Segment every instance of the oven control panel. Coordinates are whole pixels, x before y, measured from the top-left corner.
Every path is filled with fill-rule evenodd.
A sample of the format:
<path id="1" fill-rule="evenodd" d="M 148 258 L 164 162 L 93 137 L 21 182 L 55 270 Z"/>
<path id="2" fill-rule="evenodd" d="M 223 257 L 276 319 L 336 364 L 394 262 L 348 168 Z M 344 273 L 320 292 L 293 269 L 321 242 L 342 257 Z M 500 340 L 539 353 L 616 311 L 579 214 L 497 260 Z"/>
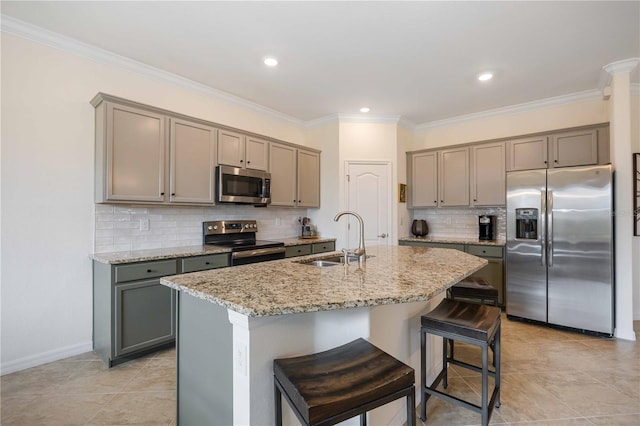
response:
<path id="1" fill-rule="evenodd" d="M 257 221 L 253 220 L 236 220 L 234 221 L 213 221 L 203 222 L 203 234 L 205 235 L 226 234 L 248 232 L 254 233 L 258 231 Z"/>

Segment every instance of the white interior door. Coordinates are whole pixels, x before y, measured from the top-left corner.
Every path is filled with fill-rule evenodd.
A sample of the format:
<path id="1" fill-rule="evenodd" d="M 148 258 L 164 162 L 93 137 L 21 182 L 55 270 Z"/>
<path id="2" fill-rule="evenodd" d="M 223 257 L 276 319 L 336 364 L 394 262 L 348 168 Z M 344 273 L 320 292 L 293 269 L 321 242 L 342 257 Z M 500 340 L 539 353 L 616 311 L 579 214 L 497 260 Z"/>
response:
<path id="1" fill-rule="evenodd" d="M 390 244 L 391 238 L 389 234 L 391 230 L 391 193 L 392 188 L 391 181 L 391 164 L 386 162 L 347 162 L 348 205 L 346 209 L 358 213 L 364 220 L 365 245 Z M 359 238 L 357 221 L 353 217 L 349 217 L 348 248 L 354 248 L 358 246 Z"/>

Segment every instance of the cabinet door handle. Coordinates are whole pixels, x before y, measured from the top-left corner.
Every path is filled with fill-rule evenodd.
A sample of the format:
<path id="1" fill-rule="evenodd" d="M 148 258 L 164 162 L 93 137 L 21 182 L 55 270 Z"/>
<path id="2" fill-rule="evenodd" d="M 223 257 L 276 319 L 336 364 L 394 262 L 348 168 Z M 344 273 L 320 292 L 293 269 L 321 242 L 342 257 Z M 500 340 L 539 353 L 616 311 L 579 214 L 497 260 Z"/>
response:
<path id="1" fill-rule="evenodd" d="M 209 265 L 211 263 L 207 261 L 207 262 L 204 263 L 207 265 Z"/>
<path id="2" fill-rule="evenodd" d="M 151 269 L 147 269 L 147 273 L 150 273 L 155 272 L 155 271 Z"/>
<path id="3" fill-rule="evenodd" d="M 166 194 L 163 192 L 161 192 L 160 195 L 163 196 Z"/>
<path id="4" fill-rule="evenodd" d="M 386 233 L 382 233 L 382 234 L 376 236 L 382 238 L 386 238 L 387 236 L 387 234 Z"/>
<path id="5" fill-rule="evenodd" d="M 247 160 L 247 164 L 250 164 L 252 162 L 248 161 Z"/>
<path id="6" fill-rule="evenodd" d="M 240 163 L 243 163 L 243 160 L 240 160 Z"/>
<path id="7" fill-rule="evenodd" d="M 175 193 L 171 193 L 171 196 L 175 196 L 176 194 Z"/>

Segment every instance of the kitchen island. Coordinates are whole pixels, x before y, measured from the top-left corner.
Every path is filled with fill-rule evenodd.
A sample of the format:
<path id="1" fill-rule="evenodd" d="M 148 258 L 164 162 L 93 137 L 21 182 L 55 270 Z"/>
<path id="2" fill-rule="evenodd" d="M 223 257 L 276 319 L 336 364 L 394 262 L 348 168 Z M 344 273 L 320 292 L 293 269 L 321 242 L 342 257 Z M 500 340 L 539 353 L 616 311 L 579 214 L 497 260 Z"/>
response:
<path id="1" fill-rule="evenodd" d="M 264 425 L 273 423 L 273 359 L 322 351 L 362 337 L 418 370 L 420 315 L 437 304 L 447 288 L 486 265 L 487 261 L 456 250 L 397 246 L 377 246 L 368 249 L 369 258 L 364 269 L 359 269 L 357 261 L 346 265 L 319 267 L 305 262 L 326 258 L 335 254 L 328 253 L 161 278 L 161 283 L 178 290 L 177 379 L 178 424 L 182 425 L 199 424 L 218 425 Z M 370 412 L 371 424 L 403 424 L 404 403 L 397 401 Z M 285 424 L 299 424 L 285 403 L 283 412 Z M 430 344 L 435 360 L 442 346 Z M 440 366 L 433 364 L 429 373 L 435 372 Z"/>

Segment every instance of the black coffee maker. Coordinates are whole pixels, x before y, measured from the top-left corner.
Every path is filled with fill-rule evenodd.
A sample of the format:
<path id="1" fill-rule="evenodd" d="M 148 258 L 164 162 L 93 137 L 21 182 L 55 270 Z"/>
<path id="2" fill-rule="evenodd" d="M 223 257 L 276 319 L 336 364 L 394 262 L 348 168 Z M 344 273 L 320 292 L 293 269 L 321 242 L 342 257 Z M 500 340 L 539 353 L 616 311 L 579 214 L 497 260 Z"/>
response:
<path id="1" fill-rule="evenodd" d="M 479 215 L 479 235 L 478 240 L 495 240 L 494 234 L 495 230 L 495 222 L 496 218 L 492 215 Z"/>

